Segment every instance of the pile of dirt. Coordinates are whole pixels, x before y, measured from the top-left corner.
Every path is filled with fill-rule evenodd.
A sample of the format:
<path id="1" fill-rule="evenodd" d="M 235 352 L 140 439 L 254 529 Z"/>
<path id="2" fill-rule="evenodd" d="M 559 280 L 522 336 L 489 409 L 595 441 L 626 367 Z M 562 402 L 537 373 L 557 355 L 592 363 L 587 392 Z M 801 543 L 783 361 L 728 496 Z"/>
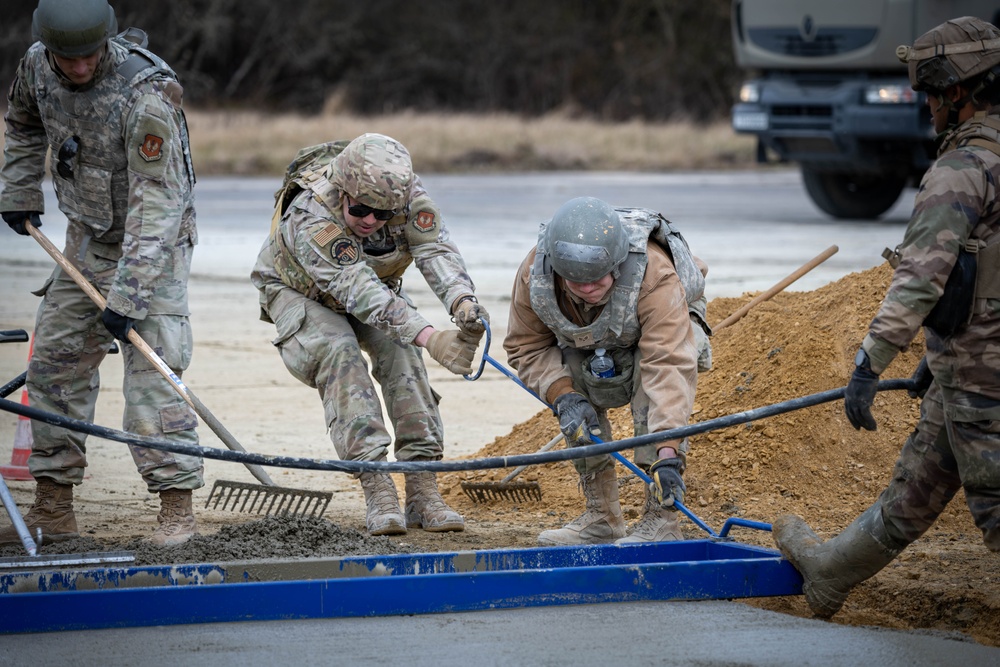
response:
<path id="1" fill-rule="evenodd" d="M 887 483 L 900 448 L 919 418 L 919 402 L 898 391 L 879 393 L 872 408 L 879 430 L 858 432 L 848 423 L 840 400 L 692 437 L 686 478 L 688 508 L 717 530 L 732 515 L 769 523 L 781 513 L 799 513 L 825 538 L 836 534 L 872 503 Z M 853 358 L 891 281 L 891 269 L 884 265 L 845 278 L 812 292 L 784 292 L 753 308 L 744 318 L 713 336 L 714 369 L 700 375 L 693 422 L 702 421 L 845 386 L 853 367 Z M 997 557 L 984 547 L 959 493 L 930 531 L 884 571 L 855 591 L 836 620 L 843 623 L 962 631 L 987 644 L 1000 646 L 1000 577 L 996 574 Z M 556 528 L 583 511 L 583 499 L 572 464 L 565 462 L 527 470 L 519 479 L 539 481 L 543 496 L 542 502 L 513 504 L 530 524 Z M 482 449 L 475 457 L 535 452 L 558 432 L 557 420 L 546 410 Z M 474 503 L 462 494 L 461 481 L 499 481 L 509 470 L 492 470 L 441 475 L 441 484 L 450 501 L 472 521 L 489 520 L 499 508 L 513 509 L 509 502 Z M 641 482 L 619 466 L 622 507 L 628 519 L 638 518 L 645 494 Z M 922 335 L 890 365 L 883 378 L 909 377 L 925 352 Z M 719 322 L 755 296 L 714 299 L 709 305 L 709 322 Z M 805 616 L 810 615 L 802 597 L 755 601 L 751 604 Z M 632 436 L 630 412 L 625 408 L 611 412 L 615 439 Z M 769 533 L 737 528 L 732 535 L 740 541 L 772 547 Z M 684 519 L 686 537 L 706 537 L 698 527 Z"/>

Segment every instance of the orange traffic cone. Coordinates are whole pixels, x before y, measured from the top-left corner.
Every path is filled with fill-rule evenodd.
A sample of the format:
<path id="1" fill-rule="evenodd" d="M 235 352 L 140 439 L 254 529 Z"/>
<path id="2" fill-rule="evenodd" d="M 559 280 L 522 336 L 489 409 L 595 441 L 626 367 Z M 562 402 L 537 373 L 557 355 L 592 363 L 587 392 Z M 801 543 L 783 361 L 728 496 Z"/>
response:
<path id="1" fill-rule="evenodd" d="M 14 445 L 11 458 L 11 465 L 0 465 L 0 474 L 6 480 L 28 481 L 34 479 L 27 468 L 27 461 L 32 449 L 33 439 L 30 418 L 19 416 L 14 439 Z M 29 405 L 27 389 L 22 389 L 21 404 L 25 406 Z M 33 337 L 29 350 L 29 362 L 31 357 L 33 348 Z"/>

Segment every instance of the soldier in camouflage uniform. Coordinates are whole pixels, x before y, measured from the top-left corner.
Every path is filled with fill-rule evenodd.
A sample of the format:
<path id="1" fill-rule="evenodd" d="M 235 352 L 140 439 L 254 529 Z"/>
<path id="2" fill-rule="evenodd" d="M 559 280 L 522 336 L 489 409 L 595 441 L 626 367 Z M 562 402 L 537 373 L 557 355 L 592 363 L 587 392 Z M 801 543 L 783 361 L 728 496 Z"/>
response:
<path id="1" fill-rule="evenodd" d="M 959 489 L 964 489 L 968 506 L 989 550 L 1000 551 L 1000 346 L 1000 210 L 997 186 L 1000 178 L 1000 29 L 977 18 L 963 17 L 943 23 L 896 52 L 908 66 L 913 89 L 926 92 L 940 146 L 937 159 L 923 178 L 902 244 L 896 250 L 896 268 L 890 288 L 861 346 L 845 396 L 845 411 L 854 428 L 877 429 L 870 410 L 879 376 L 901 350 L 906 348 L 923 326 L 928 349 L 914 376 L 913 397 L 923 396 L 920 421 L 904 445 L 888 485 L 876 502 L 839 535 L 823 543 L 799 516 L 784 515 L 774 523 L 774 539 L 783 553 L 803 574 L 806 599 L 816 616 L 830 617 L 840 609 L 852 587 L 874 575 L 930 527 Z M 979 268 L 969 271 L 970 258 Z"/>
<path id="2" fill-rule="evenodd" d="M 695 397 L 697 372 L 710 366 L 709 329 L 705 323 L 704 276 L 708 268 L 691 254 L 683 239 L 661 215 L 645 209 L 615 208 L 596 198 L 583 197 L 567 201 L 540 230 L 538 242 L 522 263 L 514 284 L 505 348 L 509 360 L 525 384 L 554 407 L 568 447 L 591 444 L 591 433 L 612 437 L 606 409 L 630 405 L 635 435 L 682 426 L 688 423 Z M 684 438 L 636 448 L 635 463 L 649 472 L 655 484 L 646 490 L 644 513 L 627 535 L 619 501 L 614 459 L 608 455 L 573 460 L 587 501 L 585 513 L 562 528 L 544 531 L 537 537 L 541 546 L 683 540 L 674 500 L 683 501 L 683 480 L 688 442 Z M 595 378 L 590 365 L 598 348 L 615 361 L 614 373 Z"/>
<path id="3" fill-rule="evenodd" d="M 34 348 L 27 375 L 28 396 L 34 408 L 92 421 L 99 388 L 99 366 L 117 339 L 125 343 L 133 327 L 179 377 L 192 355 L 192 335 L 188 320 L 187 283 L 196 232 L 192 190 L 194 178 L 177 76 L 161 59 L 138 44 L 146 35 L 134 28 L 118 37 L 114 11 L 105 0 L 41 0 L 32 20 L 36 40 L 19 65 L 8 96 L 0 213 L 14 231 L 27 235 L 26 224 L 39 225 L 44 206 L 42 184 L 47 149 L 51 149 L 53 181 L 59 204 L 69 221 L 64 254 L 108 300 L 104 312 L 58 267 L 38 294 L 42 296 L 34 331 Z M 37 483 L 35 503 L 24 518 L 29 529 L 48 543 L 78 536 L 73 507 L 73 486 L 82 483 L 86 461 L 85 435 L 35 421 L 29 468 Z M 124 343 L 124 428 L 129 432 L 197 445 L 195 415 L 151 364 L 129 345 Z M 202 459 L 132 446 L 132 455 L 150 493 L 159 493 L 161 508 L 152 541 L 160 545 L 180 544 L 196 533 L 191 503 L 192 490 L 203 486 Z M 20 542 L 13 527 L 0 531 L 0 544 Z"/>
<path id="4" fill-rule="evenodd" d="M 385 461 L 391 444 L 397 461 L 430 461 L 442 458 L 444 435 L 438 407 L 439 397 L 431 388 L 420 350 L 425 347 L 432 358 L 455 374 L 471 373 L 472 360 L 489 314 L 476 300 L 474 285 L 435 205 L 412 170 L 410 155 L 401 143 L 381 134 L 365 134 L 349 142 L 333 142 L 304 150 L 300 155 L 319 149 L 335 157 L 290 174 L 279 193 L 272 232 L 263 245 L 251 277 L 259 291 L 263 320 L 275 323 L 278 335 L 273 342 L 293 376 L 320 392 L 333 445 L 344 460 Z M 410 526 L 436 532 L 464 530 L 464 517 L 445 504 L 438 490 L 434 472 L 405 473 L 405 518 L 391 476 L 383 472 L 366 472 L 358 475 L 366 498 L 366 527 L 372 535 L 403 534 Z M 459 327 L 438 332 L 417 310 L 402 287 L 403 272 L 413 262 Z M 395 435 L 394 444 L 382 418 L 382 408 L 362 352 L 369 356 Z"/>

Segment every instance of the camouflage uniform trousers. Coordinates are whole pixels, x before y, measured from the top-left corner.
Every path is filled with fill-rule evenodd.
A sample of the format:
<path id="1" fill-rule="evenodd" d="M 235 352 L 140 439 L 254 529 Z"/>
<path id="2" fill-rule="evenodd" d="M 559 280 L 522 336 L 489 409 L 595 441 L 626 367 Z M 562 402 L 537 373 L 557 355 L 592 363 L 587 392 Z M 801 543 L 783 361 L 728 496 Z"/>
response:
<path id="1" fill-rule="evenodd" d="M 279 349 L 283 362 L 295 378 L 320 392 L 331 440 L 341 460 L 378 460 L 385 457 L 392 439 L 384 424 L 382 407 L 372 377 L 379 383 L 385 403 L 385 409 L 395 434 L 394 452 L 396 460 L 439 459 L 443 456 L 443 427 L 438 408 L 438 396 L 432 391 L 419 346 L 398 344 L 379 330 L 362 323 L 350 315 L 338 313 L 290 288 L 276 290 L 266 308 L 278 331 L 278 336 L 273 342 Z M 372 360 L 371 376 L 362 352 Z"/>
<path id="2" fill-rule="evenodd" d="M 572 348 L 562 348 L 563 362 L 571 372 L 574 390 L 582 394 L 590 401 L 598 415 L 602 434 L 600 438 L 605 442 L 612 441 L 613 435 L 606 409 L 596 406 L 585 381 L 585 373 L 590 373 L 585 368 L 585 363 L 594 352 Z M 648 434 L 648 416 L 650 405 L 650 400 L 641 383 L 639 368 L 639 354 L 637 346 L 633 353 L 634 371 L 631 389 L 631 397 L 628 403 L 633 419 L 633 435 L 637 437 Z M 610 454 L 573 459 L 573 463 L 578 473 L 584 475 L 597 472 L 615 464 L 615 460 Z M 658 444 L 654 443 L 634 448 L 633 453 L 633 460 L 636 465 L 647 471 L 658 458 Z M 685 460 L 689 447 L 687 438 L 680 445 L 678 456 Z"/>
<path id="3" fill-rule="evenodd" d="M 919 538 L 934 522 L 960 488 L 964 487 L 968 506 L 977 526 L 982 530 L 985 545 L 993 551 L 1000 551 L 1000 401 L 980 395 L 942 387 L 933 383 L 921 405 L 921 417 L 914 431 L 908 438 L 895 465 L 891 481 L 878 500 L 888 533 L 902 548 Z"/>
<path id="4" fill-rule="evenodd" d="M 99 389 L 99 367 L 115 341 L 100 320 L 101 312 L 68 275 L 58 268 L 40 293 L 43 297 L 36 318 L 33 352 L 27 375 L 27 389 L 31 406 L 80 420 L 93 421 Z M 157 370 L 131 345 L 120 345 L 124 361 L 123 393 L 126 400 L 122 427 L 129 432 L 197 446 L 196 415 Z M 188 366 L 192 355 L 192 335 L 187 316 L 162 312 L 179 301 L 186 307 L 185 287 L 190 267 L 192 245 L 185 240 L 176 247 L 164 265 L 174 273 L 165 277 L 162 289 L 153 296 L 148 317 L 135 322 L 134 328 L 179 377 Z M 46 477 L 63 484 L 82 484 L 86 462 L 85 434 L 36 421 L 32 422 L 33 448 L 27 465 L 34 478 Z M 167 489 L 196 489 L 204 486 L 202 457 L 175 454 L 149 448 L 129 446 L 137 468 L 152 493 Z M 71 226 L 66 255 L 101 292 L 105 294 L 116 271 L 117 261 L 100 255 L 115 255 L 101 244 L 82 242 L 81 234 Z"/>

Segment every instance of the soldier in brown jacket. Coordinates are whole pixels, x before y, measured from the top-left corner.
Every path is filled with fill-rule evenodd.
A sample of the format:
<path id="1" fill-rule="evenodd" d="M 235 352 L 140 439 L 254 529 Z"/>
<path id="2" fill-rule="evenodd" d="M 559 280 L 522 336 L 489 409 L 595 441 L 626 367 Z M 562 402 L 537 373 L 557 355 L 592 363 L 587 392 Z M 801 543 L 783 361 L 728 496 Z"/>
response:
<path id="1" fill-rule="evenodd" d="M 526 385 L 554 407 L 568 447 L 591 444 L 591 434 L 612 438 L 606 409 L 630 404 L 635 435 L 682 426 L 688 423 L 694 400 L 700 358 L 708 364 L 707 326 L 703 327 L 704 265 L 695 260 L 669 222 L 650 210 L 614 208 L 599 199 L 583 197 L 567 201 L 540 230 L 538 243 L 521 264 L 513 289 L 508 334 L 503 344 L 510 362 Z M 541 545 L 682 540 L 674 499 L 682 501 L 684 490 L 682 478 L 688 446 L 686 439 L 663 442 L 635 449 L 635 463 L 650 472 L 658 488 L 648 489 L 644 513 L 627 536 L 618 496 L 614 461 L 610 454 L 574 460 L 586 499 L 586 512 L 562 528 L 542 532 L 538 539 Z M 670 253 L 654 239 L 671 235 Z"/>

